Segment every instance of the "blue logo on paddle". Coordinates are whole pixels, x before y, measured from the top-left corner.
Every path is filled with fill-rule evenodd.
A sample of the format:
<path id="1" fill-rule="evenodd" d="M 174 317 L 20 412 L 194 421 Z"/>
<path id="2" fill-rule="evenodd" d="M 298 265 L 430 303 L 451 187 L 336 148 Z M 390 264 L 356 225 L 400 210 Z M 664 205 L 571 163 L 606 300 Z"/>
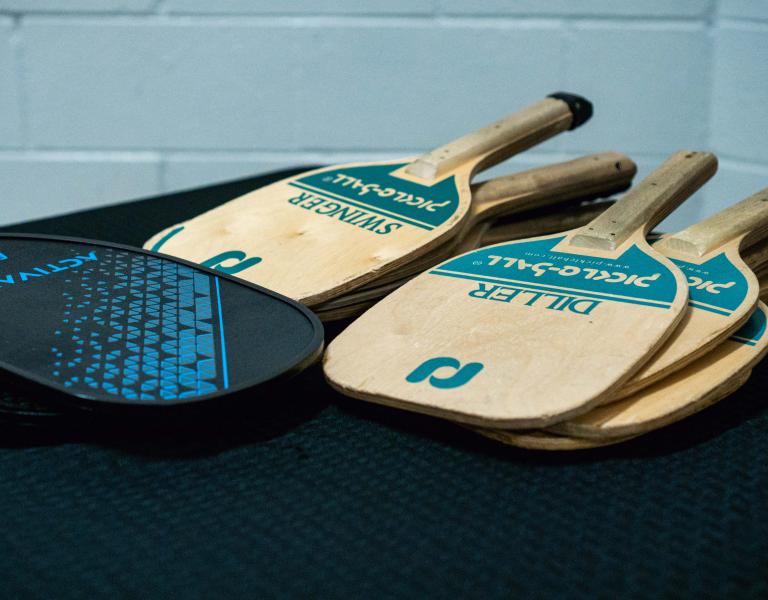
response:
<path id="1" fill-rule="evenodd" d="M 245 252 L 237 250 L 232 250 L 220 254 L 202 262 L 202 265 L 225 273 L 232 274 L 238 273 L 259 263 L 262 259 L 259 257 L 247 257 Z M 225 261 L 235 261 L 225 264 Z"/>
<path id="2" fill-rule="evenodd" d="M 725 253 L 721 253 L 715 257 L 700 264 L 693 263 L 677 259 L 671 259 L 683 271 L 689 285 L 689 305 L 695 308 L 728 316 L 742 304 L 749 290 L 747 280 L 737 267 L 733 265 Z"/>
<path id="3" fill-rule="evenodd" d="M 453 389 L 464 385 L 477 375 L 483 368 L 483 364 L 478 362 L 471 362 L 462 366 L 460 362 L 456 359 L 451 357 L 435 357 L 425 361 L 410 373 L 405 379 L 410 383 L 420 383 L 429 377 L 429 382 L 433 387 L 441 389 Z M 451 369 L 455 372 L 447 376 L 439 377 L 433 374 L 438 370 L 446 367 Z"/>
<path id="4" fill-rule="evenodd" d="M 261 262 L 261 257 L 248 257 L 245 252 L 238 250 L 230 250 L 221 253 L 202 262 L 202 265 L 227 274 L 236 274 Z M 159 252 L 165 243 L 173 237 L 184 230 L 184 226 L 179 226 L 170 231 L 151 247 L 152 252 Z"/>

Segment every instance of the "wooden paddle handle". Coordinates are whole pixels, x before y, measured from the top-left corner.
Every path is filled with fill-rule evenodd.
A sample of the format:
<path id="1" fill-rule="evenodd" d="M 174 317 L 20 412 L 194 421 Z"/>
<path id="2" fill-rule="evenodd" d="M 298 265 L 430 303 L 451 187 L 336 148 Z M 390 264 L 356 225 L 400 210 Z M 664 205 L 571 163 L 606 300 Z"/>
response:
<path id="1" fill-rule="evenodd" d="M 536 217 L 493 226 L 484 231 L 480 242 L 482 246 L 566 231 L 585 225 L 601 214 L 609 207 L 613 205 L 614 200 L 607 200 L 556 211 Z"/>
<path id="2" fill-rule="evenodd" d="M 761 270 L 768 270 L 768 240 L 762 240 L 762 241 L 749 245 L 746 249 L 742 251 L 742 257 L 747 265 L 754 271 Z"/>
<path id="3" fill-rule="evenodd" d="M 717 169 L 717 159 L 713 153 L 696 151 L 679 151 L 669 158 L 612 206 L 593 221 L 579 230 L 570 240 L 570 244 L 577 247 L 614 250 L 639 231 L 644 236 L 714 175 Z"/>
<path id="4" fill-rule="evenodd" d="M 768 272 L 763 271 L 756 273 L 760 286 L 759 297 L 763 302 L 768 303 Z"/>
<path id="5" fill-rule="evenodd" d="M 747 246 L 764 238 L 768 232 L 768 187 L 755 194 L 671 236 L 666 237 L 658 243 L 657 247 L 666 248 L 675 252 L 700 257 L 705 255 L 732 241 L 743 238 L 743 245 Z"/>
<path id="6" fill-rule="evenodd" d="M 423 155 L 405 168 L 405 173 L 430 181 L 438 180 L 462 165 L 476 161 L 475 172 L 492 166 L 563 131 L 577 127 L 588 120 L 592 113 L 591 103 L 582 97 L 564 93 L 556 93 L 528 107 Z"/>
<path id="7" fill-rule="evenodd" d="M 471 226 L 479 222 L 573 199 L 598 194 L 608 195 L 625 190 L 630 185 L 637 170 L 635 163 L 625 155 L 614 151 L 587 156 L 494 179 L 474 185 L 472 193 Z"/>

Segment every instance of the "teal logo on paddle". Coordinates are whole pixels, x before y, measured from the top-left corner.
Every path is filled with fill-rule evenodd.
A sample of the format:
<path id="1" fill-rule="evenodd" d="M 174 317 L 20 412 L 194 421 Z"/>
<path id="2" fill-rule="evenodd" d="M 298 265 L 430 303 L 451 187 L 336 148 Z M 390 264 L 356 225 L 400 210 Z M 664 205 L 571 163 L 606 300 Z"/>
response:
<path id="1" fill-rule="evenodd" d="M 380 234 L 385 234 L 405 224 L 429 230 L 434 229 L 449 219 L 459 207 L 459 194 L 455 178 L 450 176 L 429 185 L 421 184 L 392 174 L 408 164 L 396 164 L 341 167 L 298 178 L 289 184 L 302 191 L 290 202 L 322 215 L 333 217 Z M 397 223 L 389 223 L 390 218 Z"/>
<path id="2" fill-rule="evenodd" d="M 724 252 L 715 257 L 700 264 L 693 263 L 677 259 L 671 259 L 682 270 L 687 279 L 689 286 L 689 305 L 695 308 L 728 316 L 742 304 L 749 290 L 748 282 L 739 269 L 733 264 Z"/>
<path id="3" fill-rule="evenodd" d="M 620 256 L 614 259 L 557 251 L 555 247 L 565 236 L 557 236 L 532 241 L 516 242 L 479 249 L 448 261 L 429 271 L 434 275 L 471 280 L 485 285 L 474 289 L 469 295 L 474 298 L 519 303 L 587 315 L 602 301 L 629 303 L 664 309 L 669 308 L 675 298 L 677 285 L 674 275 L 665 265 L 636 245 L 631 246 Z"/>
<path id="4" fill-rule="evenodd" d="M 460 362 L 456 359 L 451 357 L 435 357 L 425 361 L 410 373 L 405 379 L 410 383 L 419 383 L 429 378 L 429 382 L 433 387 L 441 389 L 453 389 L 464 385 L 477 375 L 483 368 L 483 364 L 478 362 L 471 362 L 462 366 Z M 434 374 L 437 370 L 446 367 L 451 369 L 455 372 L 447 376 L 438 376 Z"/>
<path id="5" fill-rule="evenodd" d="M 259 257 L 247 257 L 245 252 L 237 250 L 232 250 L 221 253 L 201 263 L 204 266 L 229 274 L 234 274 L 258 264 L 262 259 Z M 223 263 L 228 262 L 228 264 Z"/>
<path id="6" fill-rule="evenodd" d="M 263 260 L 259 257 L 248 257 L 245 252 L 238 250 L 230 250 L 221 253 L 202 262 L 201 265 L 222 272 L 229 274 L 236 274 L 257 264 Z M 185 229 L 182 225 L 171 230 L 156 243 L 152 246 L 151 251 L 158 252 L 167 241 Z"/>

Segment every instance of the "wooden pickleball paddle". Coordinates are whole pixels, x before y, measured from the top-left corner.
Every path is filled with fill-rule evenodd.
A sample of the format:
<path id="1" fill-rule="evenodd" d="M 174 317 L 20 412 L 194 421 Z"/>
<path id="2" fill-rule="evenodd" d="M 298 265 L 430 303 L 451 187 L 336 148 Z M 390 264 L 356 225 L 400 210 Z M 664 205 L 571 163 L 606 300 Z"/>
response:
<path id="1" fill-rule="evenodd" d="M 525 211 L 540 210 L 547 206 L 582 200 L 624 191 L 629 187 L 636 172 L 636 165 L 625 155 L 615 152 L 608 152 L 587 156 L 494 179 L 472 186 L 473 199 L 469 217 L 460 234 L 424 255 L 369 283 L 314 307 L 316 314 L 382 297 L 414 276 L 448 258 L 477 247 L 477 243 L 497 218 L 525 217 Z M 535 236 L 564 229 L 546 229 L 536 230 Z"/>
<path id="2" fill-rule="evenodd" d="M 102 405 L 169 406 L 216 399 L 236 391 L 264 384 L 300 371 L 319 357 L 323 346 L 323 329 L 317 318 L 304 306 L 277 294 L 213 270 L 130 247 L 89 240 L 22 234 L 0 234 L 0 369 L 55 390 L 92 407 Z"/>
<path id="3" fill-rule="evenodd" d="M 459 253 L 459 247 L 465 247 L 464 238 L 481 236 L 498 218 L 511 219 L 524 212 L 579 199 L 586 199 L 618 193 L 628 189 L 637 170 L 635 163 L 626 155 L 616 152 L 604 152 L 521 172 L 472 185 L 472 203 L 469 216 L 460 233 L 454 236 L 446 243 L 353 291 L 363 290 L 392 282 L 407 276 L 413 276 Z"/>
<path id="4" fill-rule="evenodd" d="M 766 306 L 761 301 L 745 324 L 724 342 L 683 369 L 676 372 L 622 400 L 595 409 L 572 420 L 552 426 L 550 431 L 560 434 L 593 439 L 611 438 L 642 434 L 676 422 L 701 410 L 733 393 L 747 381 L 753 368 L 765 355 L 768 350 L 768 334 L 766 330 Z"/>
<path id="5" fill-rule="evenodd" d="M 689 286 L 689 305 L 681 324 L 658 351 L 619 391 L 615 398 L 626 397 L 679 369 L 706 353 L 740 327 L 754 310 L 759 296 L 759 283 L 753 272 L 741 257 L 740 249 L 751 245 L 768 234 L 768 188 L 674 235 L 664 237 L 653 245 L 654 249 L 672 260 L 686 275 Z"/>
<path id="6" fill-rule="evenodd" d="M 452 259 L 414 279 L 370 309 L 332 342 L 324 357 L 324 372 L 331 385 L 348 396 L 488 427 L 526 429 L 544 426 L 587 411 L 618 389 L 666 339 L 678 323 L 688 300 L 685 278 L 669 259 L 654 251 L 644 238 L 650 229 L 715 173 L 718 160 L 711 153 L 684 151 L 671 156 L 659 168 L 588 225 L 570 232 L 488 247 Z"/>
<path id="7" fill-rule="evenodd" d="M 579 96 L 559 93 L 418 158 L 331 166 L 297 175 L 259 189 L 159 233 L 145 243 L 145 248 L 186 259 L 231 274 L 264 286 L 309 305 L 315 305 L 372 280 L 425 253 L 459 233 L 470 213 L 471 201 L 470 181 L 474 174 L 563 131 L 577 127 L 591 116 L 591 104 Z"/>
<path id="8" fill-rule="evenodd" d="M 506 223 L 502 226 L 478 227 L 471 232 L 454 251 L 453 255 L 458 255 L 482 246 L 566 231 L 586 224 L 606 209 L 612 201 L 591 203 L 562 209 L 550 214 L 529 219 L 524 219 L 524 215 L 519 215 L 523 220 Z M 354 317 L 362 313 L 380 299 L 402 286 L 417 275 L 412 274 L 376 287 L 364 287 L 312 308 L 316 315 L 325 322 Z M 424 265 L 424 270 L 436 264 L 439 260 L 429 265 Z"/>

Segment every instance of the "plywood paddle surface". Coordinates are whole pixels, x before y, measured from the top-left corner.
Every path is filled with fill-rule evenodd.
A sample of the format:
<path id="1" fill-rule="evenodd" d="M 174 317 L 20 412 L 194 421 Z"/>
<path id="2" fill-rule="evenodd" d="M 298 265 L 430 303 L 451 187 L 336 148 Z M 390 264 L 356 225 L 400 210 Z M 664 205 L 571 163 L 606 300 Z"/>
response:
<path id="1" fill-rule="evenodd" d="M 532 428 L 585 412 L 621 386 L 661 344 L 678 323 L 687 301 L 687 287 L 682 274 L 668 259 L 654 252 L 644 239 L 647 231 L 708 179 L 716 169 L 716 159 L 708 153 L 679 152 L 589 225 L 571 232 L 484 248 L 447 261 L 397 290 L 358 319 L 329 346 L 323 365 L 329 382 L 346 395 L 474 424 L 499 428 Z"/>

